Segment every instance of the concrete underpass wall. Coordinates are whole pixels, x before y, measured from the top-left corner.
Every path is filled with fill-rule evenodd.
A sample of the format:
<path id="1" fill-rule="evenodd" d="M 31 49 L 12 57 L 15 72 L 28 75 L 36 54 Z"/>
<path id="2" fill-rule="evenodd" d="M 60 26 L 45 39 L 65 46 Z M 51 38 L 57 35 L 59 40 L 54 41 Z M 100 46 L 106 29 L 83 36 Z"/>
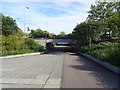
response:
<path id="1" fill-rule="evenodd" d="M 72 44 L 73 42 L 73 40 L 71 39 L 34 39 L 36 42 L 42 45 L 46 48 L 46 43 L 51 43 L 64 44 Z"/>
<path id="2" fill-rule="evenodd" d="M 65 52 L 71 52 L 75 51 L 72 45 L 66 45 L 68 44 L 63 45 L 65 44 L 59 44 L 55 46 L 51 46 L 53 45 L 51 43 L 47 43 L 46 46 L 46 50 L 48 51 L 52 51 Z"/>

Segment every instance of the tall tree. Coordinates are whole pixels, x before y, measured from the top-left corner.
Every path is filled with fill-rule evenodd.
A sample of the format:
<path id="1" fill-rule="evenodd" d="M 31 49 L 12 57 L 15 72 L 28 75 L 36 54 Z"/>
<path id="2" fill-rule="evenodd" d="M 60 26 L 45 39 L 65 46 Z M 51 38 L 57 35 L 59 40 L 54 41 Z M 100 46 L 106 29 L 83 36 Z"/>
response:
<path id="1" fill-rule="evenodd" d="M 8 16 L 4 16 L 3 14 L 0 14 L 2 17 L 2 34 L 6 36 L 14 34 L 14 33 L 18 32 L 18 28 L 19 29 L 17 25 L 15 20 L 12 20 L 14 19 Z"/>
<path id="2" fill-rule="evenodd" d="M 38 28 L 39 29 L 33 30 L 32 29 L 30 34 L 33 36 L 33 37 L 44 33 L 50 34 L 48 33 L 50 32 L 42 30 Z"/>
<path id="3" fill-rule="evenodd" d="M 91 10 L 87 13 L 89 13 L 88 19 L 87 20 L 91 22 L 92 21 L 97 21 L 101 22 L 102 25 L 100 26 L 103 27 L 104 25 L 104 30 L 105 34 L 107 32 L 109 32 L 109 36 L 111 32 L 115 32 L 114 33 L 118 30 L 119 24 L 116 22 L 118 22 L 120 17 L 119 18 L 120 15 L 118 11 L 120 11 L 120 6 L 119 8 L 120 1 L 118 2 L 102 2 L 98 1 L 97 3 L 96 1 L 96 5 L 91 5 Z"/>
<path id="4" fill-rule="evenodd" d="M 99 40 L 100 32 L 100 30 L 98 29 L 100 26 L 98 22 L 90 23 L 92 22 L 84 22 L 82 23 L 77 25 L 74 29 L 72 33 L 73 34 L 73 38 L 77 40 L 81 40 L 84 44 L 89 44 L 93 43 L 98 40 Z"/>

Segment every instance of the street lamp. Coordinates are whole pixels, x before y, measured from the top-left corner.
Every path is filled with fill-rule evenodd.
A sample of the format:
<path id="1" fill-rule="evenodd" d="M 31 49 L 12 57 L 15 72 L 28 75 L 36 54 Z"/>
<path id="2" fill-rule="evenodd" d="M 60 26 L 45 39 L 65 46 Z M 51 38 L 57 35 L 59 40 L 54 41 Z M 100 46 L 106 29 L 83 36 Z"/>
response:
<path id="1" fill-rule="evenodd" d="M 26 24 L 25 19 L 25 13 L 26 15 L 25 9 L 29 9 L 29 7 L 25 6 L 24 7 L 24 19 L 20 18 L 18 18 L 16 19 L 21 19 L 23 22 L 23 27 L 24 25 L 23 29 L 24 28 L 23 32 L 25 33 L 26 29 L 26 25 L 25 22 Z"/>
<path id="2" fill-rule="evenodd" d="M 45 32 L 45 49 L 46 49 L 47 37 L 47 31 L 43 31 Z"/>
<path id="3" fill-rule="evenodd" d="M 26 12 L 25 13 L 26 10 L 25 9 L 29 9 L 29 7 L 25 6 L 24 5 L 24 34 L 26 30 L 26 26 L 25 22 L 26 24 L 25 20 L 25 16 Z"/>

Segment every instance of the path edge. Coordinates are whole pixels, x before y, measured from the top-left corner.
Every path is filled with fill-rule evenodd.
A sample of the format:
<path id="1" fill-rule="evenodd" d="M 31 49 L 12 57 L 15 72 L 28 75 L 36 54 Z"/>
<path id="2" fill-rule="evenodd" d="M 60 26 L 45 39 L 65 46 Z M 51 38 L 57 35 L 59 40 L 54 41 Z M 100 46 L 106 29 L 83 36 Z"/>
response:
<path id="1" fill-rule="evenodd" d="M 106 68 L 118 74 L 120 74 L 120 68 L 116 66 L 109 64 L 108 62 L 102 61 L 90 55 L 79 52 L 77 53 L 81 55 L 84 57 L 93 61 Z"/>
<path id="2" fill-rule="evenodd" d="M 28 53 L 24 54 L 14 55 L 6 56 L 0 57 L 0 59 L 4 59 L 13 58 L 22 57 L 27 56 L 38 55 L 46 53 L 47 52 L 38 52 L 34 53 Z"/>

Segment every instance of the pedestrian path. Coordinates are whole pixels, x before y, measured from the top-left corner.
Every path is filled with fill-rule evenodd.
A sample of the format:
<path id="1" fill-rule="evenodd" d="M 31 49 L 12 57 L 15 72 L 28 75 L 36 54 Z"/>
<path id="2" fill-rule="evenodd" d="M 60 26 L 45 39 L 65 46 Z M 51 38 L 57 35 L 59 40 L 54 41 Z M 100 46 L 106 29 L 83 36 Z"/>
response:
<path id="1" fill-rule="evenodd" d="M 62 83 L 62 88 L 117 88 L 119 87 L 119 83 L 120 79 L 118 75 L 112 72 L 96 63 L 90 60 L 86 59 L 83 57 L 75 53 L 69 53 L 69 52 L 65 54 L 64 64 L 63 68 Z"/>
<path id="2" fill-rule="evenodd" d="M 118 75 L 112 72 L 96 63 L 90 60 L 86 59 L 78 54 L 70 52 L 48 52 L 50 53 L 40 55 L 28 56 L 16 58 L 12 58 L 0 60 L 0 64 L 2 67 L 2 71 L 0 68 L 0 86 L 2 85 L 3 88 L 118 88 L 120 79 Z"/>
<path id="3" fill-rule="evenodd" d="M 4 88 L 60 88 L 61 84 L 62 71 L 63 63 L 64 54 L 57 52 L 51 52 L 51 53 L 40 55 L 31 56 L 27 56 L 23 57 L 15 58 L 6 59 L 2 60 L 2 66 L 3 64 L 2 71 L 2 77 L 0 77 L 0 81 L 2 78 L 2 82 L 0 84 Z"/>

